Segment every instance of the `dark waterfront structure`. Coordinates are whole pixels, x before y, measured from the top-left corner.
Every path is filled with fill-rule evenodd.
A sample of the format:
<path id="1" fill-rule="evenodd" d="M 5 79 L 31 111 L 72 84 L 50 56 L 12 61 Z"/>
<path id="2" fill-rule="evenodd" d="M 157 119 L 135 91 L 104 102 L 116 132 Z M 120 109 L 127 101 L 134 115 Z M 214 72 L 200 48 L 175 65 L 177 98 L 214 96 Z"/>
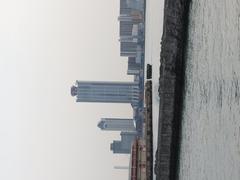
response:
<path id="1" fill-rule="evenodd" d="M 147 65 L 147 79 L 152 79 L 152 65 L 148 64 Z"/>
<path id="2" fill-rule="evenodd" d="M 112 151 L 114 152 L 112 153 L 121 154 L 130 154 L 131 152 L 131 148 L 132 142 L 136 139 L 137 135 L 137 133 L 135 132 L 121 132 L 121 141 L 118 141 L 114 140 L 112 144 L 111 142 L 110 149 Z"/>
<path id="3" fill-rule="evenodd" d="M 113 131 L 117 131 L 132 132 L 136 132 L 136 128 L 134 124 L 134 120 L 133 119 L 129 119 L 113 118 L 102 118 L 100 122 L 98 123 L 98 127 L 102 130 Z"/>
<path id="4" fill-rule="evenodd" d="M 95 81 L 76 81 L 76 86 L 72 86 L 71 89 L 71 95 L 77 97 L 76 101 L 79 102 L 91 102 L 112 103 L 130 103 L 133 107 L 138 105 L 139 99 L 139 87 L 138 83 L 134 82 L 111 82 L 103 81 L 99 82 Z"/>
<path id="5" fill-rule="evenodd" d="M 182 103 L 184 79 L 184 54 L 188 23 L 189 0 L 165 0 L 163 33 L 160 59 L 161 63 L 160 69 L 159 90 L 160 101 L 159 114 L 158 141 L 158 148 L 156 154 L 156 162 L 155 166 L 156 180 L 174 180 L 178 179 L 179 144 L 180 125 L 182 114 Z"/>

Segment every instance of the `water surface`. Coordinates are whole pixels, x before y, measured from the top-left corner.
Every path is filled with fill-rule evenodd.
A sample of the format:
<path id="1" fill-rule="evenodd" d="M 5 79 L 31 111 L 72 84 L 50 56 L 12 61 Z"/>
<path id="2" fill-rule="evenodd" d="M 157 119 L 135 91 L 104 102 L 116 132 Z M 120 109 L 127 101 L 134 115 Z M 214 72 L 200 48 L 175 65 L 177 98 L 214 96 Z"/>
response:
<path id="1" fill-rule="evenodd" d="M 240 0 L 192 0 L 190 8 L 190 13 L 189 36 L 187 46 L 185 90 L 184 109 L 182 127 L 182 138 L 180 158 L 180 179 L 185 180 L 240 180 Z"/>

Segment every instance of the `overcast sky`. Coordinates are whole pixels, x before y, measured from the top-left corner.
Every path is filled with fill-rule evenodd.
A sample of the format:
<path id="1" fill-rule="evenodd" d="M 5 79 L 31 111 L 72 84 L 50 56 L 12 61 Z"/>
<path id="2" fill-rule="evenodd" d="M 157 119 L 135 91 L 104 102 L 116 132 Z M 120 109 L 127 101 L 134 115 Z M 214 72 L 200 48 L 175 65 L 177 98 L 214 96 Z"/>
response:
<path id="1" fill-rule="evenodd" d="M 113 169 L 113 165 L 128 165 L 129 155 L 113 155 L 109 148 L 112 141 L 120 138 L 119 133 L 101 132 L 97 127 L 97 123 L 101 117 L 117 117 L 128 118 L 132 117 L 132 111 L 129 105 L 76 103 L 75 98 L 70 96 L 70 87 L 78 80 L 102 80 L 131 81 L 132 77 L 126 75 L 127 69 L 127 59 L 119 56 L 118 28 L 119 0 L 23 0 L 0 0 L 0 65 L 1 99 L 0 104 L 1 108 L 0 119 L 0 180 L 92 180 L 96 179 L 107 180 L 121 180 L 126 179 L 128 175 L 127 171 L 118 171 Z"/>

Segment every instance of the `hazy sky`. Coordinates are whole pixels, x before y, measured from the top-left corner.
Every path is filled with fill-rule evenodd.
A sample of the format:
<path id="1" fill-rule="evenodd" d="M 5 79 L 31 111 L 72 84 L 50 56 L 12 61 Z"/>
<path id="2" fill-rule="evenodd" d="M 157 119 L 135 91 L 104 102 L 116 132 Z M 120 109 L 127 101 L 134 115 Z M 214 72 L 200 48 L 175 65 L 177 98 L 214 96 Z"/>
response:
<path id="1" fill-rule="evenodd" d="M 95 0 L 1 0 L 0 5 L 0 65 L 1 99 L 0 104 L 1 108 L 0 119 L 0 180 L 92 180 L 96 179 L 107 180 L 122 180 L 127 178 L 128 173 L 114 170 L 113 165 L 128 165 L 128 155 L 113 155 L 109 148 L 111 141 L 120 138 L 119 133 L 112 134 L 108 132 L 101 132 L 96 125 L 101 117 L 120 117 L 127 118 L 132 117 L 132 111 L 129 105 L 76 103 L 75 98 L 70 96 L 70 87 L 78 80 L 104 80 L 131 81 L 132 77 L 126 75 L 127 69 L 127 59 L 119 57 L 118 26 L 119 0 L 107 0 L 103 1 Z"/>

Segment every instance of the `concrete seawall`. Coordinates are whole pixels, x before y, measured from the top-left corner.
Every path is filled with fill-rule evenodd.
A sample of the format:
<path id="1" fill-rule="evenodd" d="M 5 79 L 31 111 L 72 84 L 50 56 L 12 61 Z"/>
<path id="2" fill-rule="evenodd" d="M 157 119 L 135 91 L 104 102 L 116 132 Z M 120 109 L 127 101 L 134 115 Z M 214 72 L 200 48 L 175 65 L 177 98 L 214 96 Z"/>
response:
<path id="1" fill-rule="evenodd" d="M 165 0 L 164 13 L 164 20 L 162 41 L 161 54 L 161 60 L 159 86 L 160 105 L 159 108 L 159 121 L 158 144 L 158 148 L 156 154 L 156 161 L 154 171 L 155 171 L 157 180 L 173 180 L 178 179 L 178 171 L 179 137 L 181 117 L 182 107 L 184 68 L 184 53 L 188 22 L 189 0 Z"/>

